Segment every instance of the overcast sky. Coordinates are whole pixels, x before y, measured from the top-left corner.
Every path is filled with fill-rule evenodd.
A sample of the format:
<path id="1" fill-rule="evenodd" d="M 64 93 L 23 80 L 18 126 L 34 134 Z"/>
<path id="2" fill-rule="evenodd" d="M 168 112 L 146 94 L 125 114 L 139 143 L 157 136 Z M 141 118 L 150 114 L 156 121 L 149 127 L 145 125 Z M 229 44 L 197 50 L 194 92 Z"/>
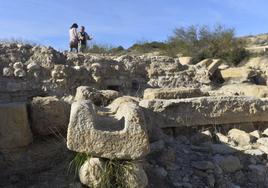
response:
<path id="1" fill-rule="evenodd" d="M 68 32 L 70 25 L 74 22 L 85 26 L 88 33 L 92 34 L 94 38 L 94 42 L 111 45 L 120 45 L 127 47 L 136 42 L 141 41 L 165 41 L 175 27 L 193 25 L 208 25 L 223 24 L 228 27 L 234 27 L 238 36 L 268 32 L 268 15 L 267 10 L 268 4 L 268 0 L 0 0 L 0 39 L 7 39 L 14 38 L 31 40 L 40 44 L 52 46 L 57 49 L 64 49 L 68 48 Z"/>

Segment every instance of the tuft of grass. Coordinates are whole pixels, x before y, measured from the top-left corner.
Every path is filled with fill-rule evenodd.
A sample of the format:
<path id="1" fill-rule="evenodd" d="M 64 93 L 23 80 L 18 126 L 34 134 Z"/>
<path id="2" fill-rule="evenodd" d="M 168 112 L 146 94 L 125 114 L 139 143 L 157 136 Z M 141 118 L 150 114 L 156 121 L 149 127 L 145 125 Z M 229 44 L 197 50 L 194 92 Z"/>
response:
<path id="1" fill-rule="evenodd" d="M 136 178 L 135 174 L 134 176 L 134 171 L 136 167 L 133 161 L 125 161 L 114 159 L 105 159 L 105 166 L 102 173 L 101 172 L 100 182 L 96 188 L 130 188 L 130 182 L 129 182 L 131 178 Z M 68 173 L 73 172 L 74 172 L 75 176 L 76 177 L 79 173 L 79 171 L 82 166 L 85 162 L 87 160 L 91 157 L 87 154 L 83 153 L 76 153 L 76 154 L 73 159 L 69 164 Z"/>
<path id="2" fill-rule="evenodd" d="M 76 178 L 76 176 L 77 176 L 81 167 L 85 162 L 85 161 L 91 157 L 92 156 L 87 155 L 89 154 L 81 153 L 76 153 L 76 154 L 73 159 L 69 164 L 68 173 L 72 172 L 73 170 Z"/>
<path id="3" fill-rule="evenodd" d="M 133 174 L 135 167 L 134 163 L 130 161 L 122 161 L 114 159 L 115 160 L 107 160 L 105 166 L 105 168 L 102 174 L 101 181 L 98 188 L 128 188 L 129 186 L 128 180 L 127 177 L 129 177 L 131 173 L 132 174 Z"/>

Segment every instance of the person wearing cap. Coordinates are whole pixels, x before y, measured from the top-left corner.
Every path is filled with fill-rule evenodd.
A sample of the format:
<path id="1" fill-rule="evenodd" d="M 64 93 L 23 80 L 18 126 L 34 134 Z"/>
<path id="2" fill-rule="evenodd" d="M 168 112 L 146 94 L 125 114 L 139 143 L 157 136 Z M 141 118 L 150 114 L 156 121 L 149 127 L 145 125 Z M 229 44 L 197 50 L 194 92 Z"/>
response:
<path id="1" fill-rule="evenodd" d="M 70 52 L 74 51 L 73 50 L 74 48 L 77 53 L 78 51 L 78 37 L 77 30 L 78 26 L 75 22 L 70 28 L 69 33 L 70 41 L 69 45 L 70 43 Z"/>
<path id="2" fill-rule="evenodd" d="M 78 34 L 79 46 L 79 52 L 85 52 L 87 48 L 87 40 L 92 40 L 92 39 L 87 33 L 86 31 L 85 33 L 85 27 L 83 26 L 81 26 L 80 31 Z"/>

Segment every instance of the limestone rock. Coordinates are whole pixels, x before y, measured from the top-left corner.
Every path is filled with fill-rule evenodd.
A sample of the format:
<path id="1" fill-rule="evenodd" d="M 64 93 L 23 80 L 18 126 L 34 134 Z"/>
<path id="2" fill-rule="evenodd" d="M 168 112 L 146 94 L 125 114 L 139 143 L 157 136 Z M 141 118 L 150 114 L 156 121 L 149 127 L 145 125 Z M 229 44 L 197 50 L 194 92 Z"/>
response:
<path id="1" fill-rule="evenodd" d="M 245 146 L 250 144 L 252 140 L 252 136 L 244 131 L 243 131 L 236 129 L 231 129 L 228 133 L 229 137 L 233 140 L 238 144 L 241 146 Z"/>
<path id="2" fill-rule="evenodd" d="M 13 72 L 11 68 L 9 67 L 4 67 L 3 70 L 3 76 L 9 77 L 13 76 Z"/>
<path id="3" fill-rule="evenodd" d="M 213 64 L 213 59 L 207 58 L 209 59 L 205 59 L 196 64 L 197 67 L 209 67 L 212 62 Z"/>
<path id="4" fill-rule="evenodd" d="M 143 111 L 139 108 L 137 104 L 129 102 L 121 103 L 115 111 L 111 111 L 109 108 L 97 110 L 95 106 L 89 101 L 79 101 L 72 104 L 70 119 L 67 137 L 67 147 L 71 150 L 78 152 L 82 152 L 90 154 L 94 156 L 113 159 L 115 158 L 120 159 L 136 159 L 144 157 L 145 155 L 149 153 L 149 142 L 146 127 Z"/>
<path id="5" fill-rule="evenodd" d="M 98 158 L 91 158 L 87 160 L 86 160 L 84 164 L 81 167 L 79 171 L 79 176 L 81 183 L 88 186 L 89 187 L 97 187 L 100 185 L 102 174 L 105 168 L 105 163 L 102 159 Z"/>
<path id="6" fill-rule="evenodd" d="M 183 65 L 188 65 L 192 63 L 193 58 L 192 57 L 188 57 L 185 56 L 181 57 L 178 58 L 180 63 Z"/>
<path id="7" fill-rule="evenodd" d="M 16 69 L 23 69 L 23 63 L 21 62 L 16 62 L 15 64 L 14 62 L 13 68 Z"/>
<path id="8" fill-rule="evenodd" d="M 100 97 L 100 93 L 95 89 L 91 87 L 87 86 L 81 86 L 76 89 L 75 101 L 90 100 L 94 102 L 95 101 L 99 100 Z"/>
<path id="9" fill-rule="evenodd" d="M 23 69 L 15 69 L 14 74 L 15 77 L 17 77 L 21 78 L 26 76 L 26 71 Z"/>
<path id="10" fill-rule="evenodd" d="M 151 109 L 167 119 L 176 122 L 176 124 L 168 125 L 170 124 L 162 125 L 162 128 L 172 126 L 172 127 L 177 126 L 191 126 L 206 125 L 229 124 L 240 123 L 253 122 L 268 121 L 267 111 L 268 107 L 268 99 L 259 99 L 250 97 L 234 96 L 227 96 L 225 97 L 202 97 L 185 99 L 163 100 L 158 99 L 152 100 L 144 100 L 140 101 L 139 105 L 145 108 Z"/>
<path id="11" fill-rule="evenodd" d="M 0 104 L 0 120 L 1 118 L 0 127 L 0 149 L 8 149 L 22 147 L 29 145 L 32 141 L 33 140 L 32 135 L 28 121 L 28 117 L 27 113 L 26 104 L 22 103 L 9 103 L 7 104 Z"/>
<path id="12" fill-rule="evenodd" d="M 266 129 L 262 132 L 262 135 L 266 136 L 267 138 L 268 136 L 268 128 Z"/>
<path id="13" fill-rule="evenodd" d="M 212 162 L 208 161 L 195 161 L 197 162 L 193 162 L 192 165 L 193 167 L 198 169 L 201 170 L 210 170 L 212 169 L 213 171 L 214 167 L 214 164 Z"/>
<path id="14" fill-rule="evenodd" d="M 264 145 L 268 147 L 268 137 L 262 137 L 264 138 L 259 138 L 257 141 L 258 144 Z"/>
<path id="15" fill-rule="evenodd" d="M 239 158 L 231 155 L 229 156 L 224 156 L 218 155 L 214 157 L 214 161 L 226 172 L 234 172 L 241 169 L 242 167 L 241 163 L 240 162 Z"/>
<path id="16" fill-rule="evenodd" d="M 221 70 L 221 74 L 224 80 L 229 81 L 227 80 L 232 80 L 232 81 L 237 83 L 241 83 L 245 81 L 249 81 L 249 78 L 253 76 L 251 75 L 254 75 L 254 70 L 253 72 L 250 68 L 244 67 L 237 67 L 233 68 L 229 68 L 224 70 Z"/>
<path id="17" fill-rule="evenodd" d="M 259 139 L 261 136 L 261 134 L 259 130 L 256 130 L 249 133 L 252 137 Z"/>
<path id="18" fill-rule="evenodd" d="M 191 98 L 195 97 L 206 96 L 207 94 L 200 91 L 202 90 L 195 88 L 185 88 L 181 87 L 183 88 L 166 88 L 152 89 L 152 88 L 144 90 L 144 94 L 143 98 L 146 99 L 150 100 L 155 99 L 172 99 L 187 98 Z"/>
<path id="19" fill-rule="evenodd" d="M 211 91 L 212 95 L 218 95 L 233 96 L 235 95 L 248 96 L 262 98 L 264 98 L 268 96 L 268 90 L 267 86 L 262 85 L 258 85 L 246 83 L 240 83 L 238 84 L 231 84 L 225 85 L 219 89 L 215 91 Z"/>
<path id="20" fill-rule="evenodd" d="M 31 107 L 32 127 L 33 131 L 41 135 L 48 135 L 53 134 L 56 132 L 60 132 L 66 130 L 68 125 L 69 115 L 70 108 L 68 104 L 63 101 L 61 101 L 55 97 L 34 97 L 31 103 Z"/>
<path id="21" fill-rule="evenodd" d="M 81 86 L 77 88 L 76 93 L 75 99 L 76 101 L 83 100 L 92 100 L 95 105 L 101 106 L 105 106 L 111 103 L 112 101 L 120 96 L 119 92 L 112 90 L 97 90 L 91 87 L 87 86 Z"/>
<path id="22" fill-rule="evenodd" d="M 101 184 L 102 176 L 105 171 L 106 161 L 102 159 L 98 158 L 90 158 L 83 164 L 79 171 L 79 176 L 81 183 L 88 186 L 89 187 L 96 188 L 101 186 Z M 125 176 L 124 178 L 126 182 L 126 187 L 135 188 L 144 188 L 148 184 L 148 180 L 146 174 L 143 169 L 140 163 L 134 163 L 133 162 L 131 170 L 126 169 L 126 171 L 124 175 Z"/>
<path id="23" fill-rule="evenodd" d="M 222 60 L 218 59 L 214 59 L 212 63 L 208 66 L 208 71 L 210 75 L 213 75 L 218 68 L 222 63 Z"/>

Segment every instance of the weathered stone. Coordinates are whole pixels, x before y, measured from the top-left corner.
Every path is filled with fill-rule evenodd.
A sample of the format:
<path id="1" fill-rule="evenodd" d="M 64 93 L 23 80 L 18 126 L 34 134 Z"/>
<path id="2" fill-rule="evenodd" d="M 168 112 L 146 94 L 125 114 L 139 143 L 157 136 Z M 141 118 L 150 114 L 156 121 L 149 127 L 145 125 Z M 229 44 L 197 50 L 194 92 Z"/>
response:
<path id="1" fill-rule="evenodd" d="M 213 171 L 214 167 L 214 164 L 212 162 L 208 161 L 195 161 L 197 162 L 193 162 L 192 165 L 193 167 L 198 169 L 201 170 L 207 170 L 212 169 Z"/>
<path id="2" fill-rule="evenodd" d="M 222 60 L 218 59 L 213 59 L 213 61 L 208 67 L 208 71 L 210 75 L 213 75 L 218 68 L 222 63 Z"/>
<path id="3" fill-rule="evenodd" d="M 194 59 L 192 57 L 188 57 L 184 56 L 186 57 L 180 57 L 178 58 L 180 63 L 183 65 L 188 65 L 192 63 L 192 59 Z"/>
<path id="4" fill-rule="evenodd" d="M 22 147 L 29 145 L 32 141 L 33 140 L 32 135 L 28 121 L 28 117 L 27 113 L 26 104 L 22 103 L 9 103 L 7 104 L 0 104 L 0 121 L 1 119 L 0 126 L 0 149 L 8 149 Z"/>
<path id="5" fill-rule="evenodd" d="M 247 80 L 254 74 L 252 70 L 248 68 L 244 67 L 237 67 L 233 68 L 229 68 L 224 70 L 221 70 L 221 74 L 224 80 L 229 81 L 227 80 L 232 80 L 236 82 L 241 83 L 245 81 L 249 81 Z"/>
<path id="6" fill-rule="evenodd" d="M 251 150 L 247 150 L 246 149 L 245 154 L 247 154 L 255 156 L 263 156 L 264 154 L 264 152 L 259 149 L 249 149 Z"/>
<path id="7" fill-rule="evenodd" d="M 105 168 L 105 163 L 102 159 L 98 158 L 90 158 L 83 164 L 79 170 L 79 176 L 81 183 L 88 186 L 89 187 L 97 187 L 100 185 L 101 181 L 102 174 Z"/>
<path id="8" fill-rule="evenodd" d="M 216 154 L 232 154 L 237 152 L 235 149 L 225 144 L 213 144 L 211 145 L 213 153 Z"/>
<path id="9" fill-rule="evenodd" d="M 16 69 L 23 69 L 23 63 L 21 62 L 16 62 L 15 64 L 14 62 L 13 68 Z"/>
<path id="10" fill-rule="evenodd" d="M 268 147 L 268 137 L 262 137 L 264 138 L 259 138 L 257 141 L 258 144 L 264 145 Z"/>
<path id="11" fill-rule="evenodd" d="M 9 77 L 13 76 L 13 72 L 11 68 L 9 67 L 4 67 L 3 70 L 3 76 Z"/>
<path id="12" fill-rule="evenodd" d="M 63 101 L 61 101 L 55 97 L 34 97 L 31 103 L 31 107 L 32 127 L 33 131 L 41 135 L 48 135 L 67 130 L 70 108 L 68 104 Z"/>
<path id="13" fill-rule="evenodd" d="M 75 99 L 76 101 L 85 100 L 90 100 L 96 105 L 101 106 L 105 106 L 112 102 L 115 99 L 119 97 L 119 92 L 112 90 L 97 90 L 94 88 L 87 86 L 81 86 L 77 88 L 76 93 Z"/>
<path id="14" fill-rule="evenodd" d="M 205 59 L 196 64 L 197 67 L 209 67 L 210 64 L 213 63 L 213 59 L 207 58 L 209 59 Z"/>
<path id="15" fill-rule="evenodd" d="M 26 71 L 23 69 L 15 69 L 14 72 L 14 76 L 17 77 L 21 78 L 26 76 Z"/>
<path id="16" fill-rule="evenodd" d="M 240 162 L 239 158 L 229 155 L 231 156 L 223 156 L 217 155 L 214 157 L 214 161 L 226 172 L 234 172 L 241 169 L 242 167 L 241 163 Z"/>
<path id="17" fill-rule="evenodd" d="M 204 96 L 209 95 L 200 91 L 202 90 L 195 88 L 185 88 L 181 87 L 183 88 L 162 88 L 154 89 L 150 88 L 145 90 L 143 98 L 146 99 L 150 100 L 155 99 L 175 99 L 186 98 L 190 98 Z"/>
<path id="18" fill-rule="evenodd" d="M 243 131 L 236 129 L 232 129 L 228 132 L 228 136 L 233 140 L 239 145 L 241 146 L 245 146 L 250 144 L 252 140 L 252 136 L 244 131 Z"/>
<path id="19" fill-rule="evenodd" d="M 268 154 L 268 146 L 263 145 L 259 145 L 258 148 L 259 149 L 265 153 Z"/>
<path id="20" fill-rule="evenodd" d="M 268 107 L 268 99 L 259 99 L 250 97 L 234 96 L 229 96 L 227 97 L 203 97 L 186 99 L 164 100 L 157 99 L 153 100 L 142 100 L 139 104 L 140 106 L 151 109 L 156 112 L 168 119 L 175 122 L 172 126 L 186 126 L 211 125 L 253 122 L 268 121 L 267 111 Z M 162 128 L 171 126 L 167 123 L 166 125 L 162 125 Z"/>
<path id="21" fill-rule="evenodd" d="M 122 103 L 113 111 L 109 108 L 97 110 L 95 106 L 89 101 L 79 101 L 72 104 L 70 120 L 68 129 L 67 142 L 67 146 L 70 150 L 87 153 L 97 157 L 125 159 L 136 159 L 144 157 L 145 155 L 149 153 L 149 143 L 143 111 L 139 108 L 137 104 L 129 102 Z"/>
<path id="22" fill-rule="evenodd" d="M 119 97 L 120 97 L 120 95 L 118 91 L 112 90 L 101 90 L 99 91 L 102 97 L 102 102 L 104 106 L 108 105 L 109 104 L 114 100 Z"/>
<path id="23" fill-rule="evenodd" d="M 259 139 L 261 136 L 261 134 L 259 130 L 256 130 L 249 133 L 252 137 Z"/>
<path id="24" fill-rule="evenodd" d="M 107 162 L 102 159 L 98 158 L 90 158 L 83 164 L 79 171 L 79 176 L 81 183 L 88 186 L 89 187 L 96 188 L 101 186 L 102 176 L 103 178 L 102 174 L 105 173 L 105 167 Z M 135 188 L 144 188 L 148 184 L 148 180 L 146 175 L 140 163 L 133 163 L 131 169 L 126 168 L 125 167 L 126 171 L 124 175 L 125 183 L 126 187 Z"/>
<path id="25" fill-rule="evenodd" d="M 87 86 L 81 86 L 76 89 L 75 101 L 90 100 L 94 101 L 93 102 L 99 99 L 100 97 L 100 93 L 95 89 L 91 87 Z"/>
<path id="26" fill-rule="evenodd" d="M 268 128 L 266 129 L 262 132 L 262 135 L 266 136 L 267 138 L 268 136 Z"/>
<path id="27" fill-rule="evenodd" d="M 244 96 L 248 96 L 262 98 L 266 98 L 268 95 L 268 90 L 267 86 L 262 85 L 258 85 L 246 83 L 241 83 L 237 84 L 231 84 L 225 85 L 219 89 L 215 91 L 210 92 L 211 95 L 218 95 L 232 96 L 237 95 Z"/>

